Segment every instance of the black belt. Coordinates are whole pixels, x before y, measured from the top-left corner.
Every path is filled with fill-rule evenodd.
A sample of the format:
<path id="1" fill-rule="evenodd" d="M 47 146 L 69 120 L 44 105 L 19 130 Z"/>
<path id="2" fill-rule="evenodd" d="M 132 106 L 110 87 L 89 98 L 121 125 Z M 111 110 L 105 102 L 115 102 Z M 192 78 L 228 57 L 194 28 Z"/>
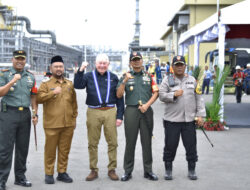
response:
<path id="1" fill-rule="evenodd" d="M 21 106 L 19 107 L 8 106 L 7 104 L 7 109 L 11 110 L 15 110 L 20 111 L 29 110 L 29 107 L 22 107 Z"/>
<path id="2" fill-rule="evenodd" d="M 137 107 L 137 108 L 141 105 L 138 104 L 136 105 L 127 105 L 127 107 Z"/>

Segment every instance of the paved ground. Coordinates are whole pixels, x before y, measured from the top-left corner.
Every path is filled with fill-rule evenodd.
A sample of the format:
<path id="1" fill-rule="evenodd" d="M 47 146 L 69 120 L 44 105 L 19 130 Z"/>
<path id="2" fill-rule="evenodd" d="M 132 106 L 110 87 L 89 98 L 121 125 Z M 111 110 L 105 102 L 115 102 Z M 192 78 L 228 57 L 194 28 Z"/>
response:
<path id="1" fill-rule="evenodd" d="M 155 123 L 153 145 L 153 154 L 154 162 L 153 167 L 154 171 L 159 177 L 159 181 L 154 182 L 143 178 L 142 155 L 139 138 L 136 150 L 135 167 L 132 180 L 128 182 L 123 182 L 119 181 L 115 182 L 110 180 L 107 175 L 107 168 L 108 162 L 107 151 L 107 147 L 103 134 L 99 146 L 99 178 L 92 182 L 87 182 L 83 179 L 89 174 L 87 143 L 86 119 L 85 92 L 77 90 L 79 109 L 79 114 L 71 150 L 69 162 L 68 172 L 73 178 L 75 183 L 69 184 L 65 184 L 61 182 L 57 182 L 53 185 L 45 185 L 44 181 L 43 158 L 44 134 L 42 126 L 42 106 L 39 107 L 39 123 L 37 128 L 38 138 L 38 151 L 35 151 L 33 129 L 32 131 L 28 161 L 28 166 L 27 177 L 33 184 L 32 190 L 66 190 L 71 189 L 78 190 L 82 189 L 99 190 L 111 190 L 115 189 L 134 190 L 158 189 L 179 190 L 185 189 L 186 190 L 244 190 L 249 189 L 250 183 L 250 129 L 246 128 L 232 128 L 228 131 L 216 132 L 206 132 L 215 146 L 212 148 L 201 131 L 197 130 L 199 162 L 197 164 L 197 172 L 199 179 L 196 181 L 190 181 L 187 177 L 187 164 L 185 160 L 185 152 L 182 143 L 180 143 L 173 169 L 174 181 L 164 181 L 164 167 L 162 157 L 164 138 L 164 131 L 162 126 L 163 104 L 158 100 L 153 106 L 155 113 Z M 125 145 L 124 130 L 123 126 L 118 128 L 118 164 L 117 173 L 121 176 L 123 173 L 123 160 Z M 28 189 L 13 185 L 14 175 L 12 170 L 7 184 L 8 190 Z M 225 102 L 235 102 L 235 97 L 231 95 L 225 97 Z M 211 99 L 211 95 L 205 95 L 206 102 Z M 243 102 L 250 102 L 248 97 L 243 97 Z"/>

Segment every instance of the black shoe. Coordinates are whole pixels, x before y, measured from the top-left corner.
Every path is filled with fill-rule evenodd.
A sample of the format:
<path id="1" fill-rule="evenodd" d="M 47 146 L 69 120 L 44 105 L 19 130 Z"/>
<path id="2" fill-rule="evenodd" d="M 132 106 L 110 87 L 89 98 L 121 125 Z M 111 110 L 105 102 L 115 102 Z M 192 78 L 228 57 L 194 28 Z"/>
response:
<path id="1" fill-rule="evenodd" d="M 53 175 L 45 175 L 45 184 L 54 184 L 55 182 Z"/>
<path id="2" fill-rule="evenodd" d="M 18 185 L 26 187 L 31 187 L 32 185 L 33 184 L 26 179 L 16 179 L 14 183 L 16 185 Z"/>
<path id="3" fill-rule="evenodd" d="M 189 170 L 188 172 L 188 176 L 190 180 L 197 180 L 197 176 L 195 170 Z"/>
<path id="4" fill-rule="evenodd" d="M 67 183 L 72 183 L 73 181 L 74 180 L 70 177 L 69 176 L 66 172 L 62 173 L 58 173 L 58 175 L 56 179 L 59 181 L 61 181 Z"/>
<path id="5" fill-rule="evenodd" d="M 195 171 L 196 163 L 194 162 L 188 162 L 188 176 L 190 180 L 197 180 L 197 176 Z"/>
<path id="6" fill-rule="evenodd" d="M 166 179 L 164 180 L 172 180 L 173 179 L 172 175 L 172 171 L 170 170 L 166 170 L 164 178 Z"/>
<path id="7" fill-rule="evenodd" d="M 172 174 L 172 162 L 165 162 L 165 170 L 166 170 L 164 178 L 166 179 L 164 180 L 172 180 L 173 179 Z"/>
<path id="8" fill-rule="evenodd" d="M 150 172 L 145 172 L 144 174 L 144 178 L 146 178 L 150 180 L 157 181 L 158 179 L 158 178 L 154 173 Z"/>
<path id="9" fill-rule="evenodd" d="M 127 181 L 132 178 L 132 174 L 130 173 L 126 174 L 126 173 L 121 177 L 121 181 Z"/>
<path id="10" fill-rule="evenodd" d="M 0 182 L 0 190 L 6 190 L 6 187 L 5 182 Z"/>

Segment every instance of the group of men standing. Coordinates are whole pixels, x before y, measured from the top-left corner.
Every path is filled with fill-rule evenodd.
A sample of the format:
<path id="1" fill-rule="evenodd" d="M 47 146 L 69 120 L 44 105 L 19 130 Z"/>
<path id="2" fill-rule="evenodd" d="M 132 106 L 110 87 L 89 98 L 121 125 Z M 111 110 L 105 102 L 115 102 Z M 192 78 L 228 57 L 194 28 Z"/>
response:
<path id="1" fill-rule="evenodd" d="M 0 190 L 5 190 L 7 181 L 11 167 L 13 149 L 15 144 L 15 184 L 30 187 L 31 183 L 27 180 L 25 175 L 30 133 L 31 117 L 34 125 L 38 123 L 37 104 L 43 104 L 43 123 L 45 134 L 45 152 L 44 156 L 45 178 L 45 184 L 54 184 L 54 167 L 57 153 L 58 160 L 57 167 L 57 180 L 70 183 L 74 180 L 66 173 L 69 154 L 78 112 L 75 89 L 86 89 L 87 96 L 86 101 L 87 107 L 87 122 L 89 161 L 90 172 L 85 181 L 91 181 L 98 178 L 98 146 L 103 125 L 105 138 L 107 142 L 109 162 L 108 166 L 108 175 L 111 180 L 120 180 L 115 170 L 117 166 L 117 127 L 121 125 L 124 116 L 124 123 L 126 142 L 124 158 L 124 174 L 120 181 L 127 181 L 132 178 L 132 173 L 134 168 L 135 148 L 139 131 L 142 146 L 144 177 L 155 182 L 159 178 L 152 172 L 153 155 L 152 157 L 153 111 L 151 106 L 159 96 L 161 101 L 165 103 L 164 119 L 165 137 L 165 144 L 163 155 L 166 170 L 165 179 L 172 180 L 172 165 L 181 134 L 186 151 L 186 158 L 188 162 L 188 177 L 193 180 L 197 179 L 195 171 L 195 164 L 198 159 L 196 145 L 195 118 L 198 125 L 202 125 L 205 114 L 205 107 L 201 95 L 197 94 L 195 90 L 197 84 L 193 77 L 184 74 L 186 66 L 184 56 L 175 56 L 172 63 L 174 75 L 165 77 L 159 90 L 154 78 L 142 69 L 143 60 L 140 52 L 132 52 L 129 59 L 132 70 L 124 74 L 119 81 L 117 76 L 108 70 L 109 64 L 109 57 L 104 54 L 97 55 L 95 71 L 84 73 L 88 63 L 83 63 L 76 73 L 74 79 L 74 84 L 64 77 L 64 62 L 61 56 L 54 56 L 51 60 L 51 68 L 52 77 L 48 80 L 43 82 L 37 91 L 34 75 L 24 69 L 27 54 L 22 50 L 13 52 L 13 67 L 0 72 L 0 98 L 2 96 L 0 118 Z M 32 117 L 29 109 L 30 103 L 32 107 Z M 124 94 L 126 109 L 124 104 Z"/>

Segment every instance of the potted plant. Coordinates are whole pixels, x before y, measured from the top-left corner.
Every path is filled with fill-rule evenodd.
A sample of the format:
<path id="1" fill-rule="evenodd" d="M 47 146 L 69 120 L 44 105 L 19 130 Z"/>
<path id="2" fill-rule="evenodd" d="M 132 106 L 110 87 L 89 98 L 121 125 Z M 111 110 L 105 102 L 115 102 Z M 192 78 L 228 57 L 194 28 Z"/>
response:
<path id="1" fill-rule="evenodd" d="M 204 124 L 204 129 L 209 130 L 215 130 L 217 131 L 224 130 L 225 122 L 221 122 L 220 119 L 221 121 L 222 116 L 220 112 L 221 105 L 219 104 L 220 98 L 221 89 L 226 79 L 230 72 L 230 68 L 229 66 L 225 66 L 223 72 L 220 73 L 218 66 L 216 69 L 216 75 L 214 85 L 213 95 L 212 102 L 207 103 L 206 106 L 206 118 Z M 222 75 L 221 76 L 221 77 L 218 76 Z"/>

